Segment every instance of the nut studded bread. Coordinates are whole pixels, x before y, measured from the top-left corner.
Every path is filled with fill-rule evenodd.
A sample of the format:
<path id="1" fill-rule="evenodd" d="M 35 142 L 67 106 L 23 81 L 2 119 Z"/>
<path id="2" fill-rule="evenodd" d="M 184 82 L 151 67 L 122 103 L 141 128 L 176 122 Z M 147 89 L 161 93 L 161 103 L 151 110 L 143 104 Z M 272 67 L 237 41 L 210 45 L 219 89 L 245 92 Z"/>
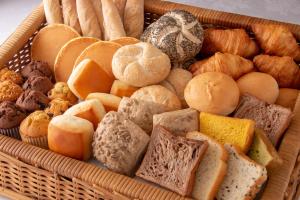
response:
<path id="1" fill-rule="evenodd" d="M 186 136 L 187 138 L 197 140 L 204 141 L 208 141 L 208 148 L 202 160 L 196 173 L 195 183 L 192 195 L 193 198 L 197 200 L 214 200 L 216 194 L 226 174 L 227 170 L 227 164 L 228 154 L 225 148 L 219 143 L 215 140 L 210 137 L 203 134 L 199 132 L 189 132 Z"/>
<path id="2" fill-rule="evenodd" d="M 109 169 L 118 173 L 129 175 L 133 173 L 136 168 L 138 162 L 145 151 L 147 146 L 150 139 L 148 135 L 138 126 L 124 116 L 123 114 L 112 111 L 105 115 L 98 127 L 94 135 L 93 146 L 93 154 L 95 158 L 104 164 Z"/>
<path id="3" fill-rule="evenodd" d="M 153 115 L 161 113 L 165 111 L 166 111 L 166 107 L 164 105 L 151 102 L 124 97 L 121 101 L 118 108 L 118 112 L 123 114 L 128 118 L 141 127 L 144 131 L 150 135 L 152 130 L 153 120 Z"/>
<path id="4" fill-rule="evenodd" d="M 259 128 L 265 131 L 268 137 L 276 147 L 281 137 L 286 129 L 289 125 L 292 117 L 292 113 L 291 110 L 278 105 L 273 104 L 269 104 L 261 100 L 260 100 L 253 96 L 246 94 L 241 97 L 240 103 L 233 117 L 251 119 L 256 122 L 256 128 Z M 248 111 L 251 110 L 251 112 Z"/>
<path id="5" fill-rule="evenodd" d="M 147 152 L 141 165 L 136 174 L 138 176 L 146 180 L 153 182 L 184 196 L 189 196 L 192 192 L 194 181 L 196 171 L 208 145 L 206 141 L 200 141 L 192 140 L 179 136 L 175 136 L 161 126 L 155 126 L 152 133 L 150 143 Z"/>
<path id="6" fill-rule="evenodd" d="M 229 154 L 227 173 L 216 196 L 217 200 L 251 200 L 255 198 L 256 194 L 260 189 L 261 185 L 267 180 L 267 172 L 266 168 L 256 163 L 250 159 L 238 149 L 231 145 L 226 144 L 225 147 Z"/>

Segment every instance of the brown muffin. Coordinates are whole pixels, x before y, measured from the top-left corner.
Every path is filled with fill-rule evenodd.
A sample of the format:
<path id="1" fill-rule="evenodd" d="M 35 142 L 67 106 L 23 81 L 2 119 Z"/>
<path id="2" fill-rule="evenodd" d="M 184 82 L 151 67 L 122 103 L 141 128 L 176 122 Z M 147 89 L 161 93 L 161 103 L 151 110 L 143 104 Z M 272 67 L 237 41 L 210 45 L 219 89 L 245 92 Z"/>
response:
<path id="1" fill-rule="evenodd" d="M 18 85 L 12 82 L 13 81 L 5 80 L 7 81 L 0 82 L 0 101 L 16 101 L 23 91 L 21 87 Z"/>
<path id="2" fill-rule="evenodd" d="M 32 112 L 38 110 L 42 110 L 47 107 L 50 100 L 42 93 L 38 91 L 32 90 L 25 90 L 17 100 L 16 104 L 23 109 L 29 112 Z"/>
<path id="3" fill-rule="evenodd" d="M 44 62 L 38 61 L 32 61 L 24 67 L 21 71 L 21 75 L 25 78 L 28 78 L 32 76 L 43 76 L 47 77 L 51 80 L 53 75 L 51 70 L 48 64 Z"/>
<path id="4" fill-rule="evenodd" d="M 27 79 L 27 80 L 23 85 L 23 89 L 26 90 L 30 89 L 33 90 L 39 91 L 45 94 L 47 94 L 47 92 L 53 88 L 53 84 L 48 77 L 40 76 L 32 76 Z"/>
<path id="5" fill-rule="evenodd" d="M 61 115 L 72 105 L 69 102 L 69 101 L 64 100 L 60 98 L 55 98 L 57 99 L 54 99 L 50 102 L 48 107 L 45 110 L 45 111 L 49 116 L 54 117 L 60 115 Z"/>
<path id="6" fill-rule="evenodd" d="M 23 120 L 20 126 L 20 133 L 22 140 L 23 141 L 30 144 L 44 148 L 48 148 L 47 136 L 48 132 L 48 126 L 50 121 L 50 117 L 43 111 L 36 111 L 32 113 L 24 120 Z"/>
<path id="7" fill-rule="evenodd" d="M 68 86 L 67 83 L 61 82 L 57 82 L 54 86 L 54 88 L 48 92 L 48 97 L 52 100 L 56 98 L 60 98 L 64 100 L 68 101 L 73 105 L 77 103 L 78 101 L 77 97 L 74 95 Z"/>
<path id="8" fill-rule="evenodd" d="M 7 80 L 14 82 L 14 83 L 19 85 L 23 83 L 23 80 L 21 75 L 13 71 L 8 69 L 9 68 L 2 68 L 4 69 L 0 70 L 0 80 L 1 82 Z"/>

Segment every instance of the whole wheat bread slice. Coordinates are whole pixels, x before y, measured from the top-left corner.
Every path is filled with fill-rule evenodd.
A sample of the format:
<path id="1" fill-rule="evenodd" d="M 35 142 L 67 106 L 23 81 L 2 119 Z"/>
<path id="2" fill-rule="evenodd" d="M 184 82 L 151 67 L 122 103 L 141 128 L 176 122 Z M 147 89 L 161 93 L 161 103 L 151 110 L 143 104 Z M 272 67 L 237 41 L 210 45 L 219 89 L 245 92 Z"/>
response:
<path id="1" fill-rule="evenodd" d="M 219 188 L 226 174 L 227 168 L 227 164 L 228 154 L 224 146 L 215 140 L 208 136 L 199 132 L 189 132 L 186 136 L 187 138 L 192 139 L 203 141 L 208 141 L 208 147 L 196 173 L 195 182 L 194 189 L 193 187 L 192 197 L 197 200 L 214 200 Z"/>
<path id="2" fill-rule="evenodd" d="M 151 135 L 150 143 L 142 163 L 136 174 L 138 176 L 146 180 L 153 182 L 171 190 L 183 196 L 187 196 L 191 195 L 194 183 L 195 174 L 201 160 L 207 148 L 208 144 L 206 141 L 198 141 L 179 136 L 175 136 L 160 125 L 155 126 Z"/>
<path id="3" fill-rule="evenodd" d="M 267 172 L 266 168 L 256 163 L 249 158 L 240 150 L 232 145 L 226 144 L 225 143 L 225 147 L 229 154 L 227 166 L 227 173 L 220 187 L 216 197 L 219 200 L 250 200 L 254 199 L 257 193 L 260 189 L 262 185 L 267 179 Z"/>

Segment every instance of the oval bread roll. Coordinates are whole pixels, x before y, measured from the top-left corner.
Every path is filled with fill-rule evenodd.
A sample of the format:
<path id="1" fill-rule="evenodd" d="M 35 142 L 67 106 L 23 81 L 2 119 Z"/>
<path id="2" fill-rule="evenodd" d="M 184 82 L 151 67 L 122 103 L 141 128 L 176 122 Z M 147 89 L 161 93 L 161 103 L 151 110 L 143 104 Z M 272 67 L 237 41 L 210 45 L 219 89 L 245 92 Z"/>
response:
<path id="1" fill-rule="evenodd" d="M 124 15 L 124 26 L 126 34 L 131 37 L 140 38 L 141 34 L 143 33 L 144 23 L 144 0 L 127 0 Z"/>
<path id="2" fill-rule="evenodd" d="M 134 94 L 130 97 L 132 98 L 145 101 L 150 101 L 156 103 L 165 105 L 167 107 L 167 111 L 177 110 L 181 109 L 181 104 L 179 98 L 173 93 L 171 91 L 160 85 L 153 85 L 145 87 L 144 87 L 140 89 L 133 93 Z"/>
<path id="3" fill-rule="evenodd" d="M 76 6 L 76 0 L 63 0 L 61 1 L 62 5 L 63 16 L 64 24 L 68 25 L 75 29 L 78 33 L 81 33 L 81 28 L 79 22 Z"/>
<path id="4" fill-rule="evenodd" d="M 43 0 L 44 9 L 46 18 L 48 24 L 63 23 L 62 13 L 62 9 L 61 11 L 59 0 Z"/>
<path id="5" fill-rule="evenodd" d="M 122 46 L 113 56 L 112 65 L 113 74 L 114 74 L 116 78 L 130 85 L 137 87 L 142 87 L 158 83 L 164 80 L 168 75 L 170 71 L 171 67 L 170 61 L 167 55 L 152 45 L 148 43 L 141 43 L 143 42 L 132 45 Z"/>
<path id="6" fill-rule="evenodd" d="M 86 36 L 100 38 L 102 37 L 102 33 L 101 30 L 97 17 L 95 10 L 92 3 L 91 4 L 91 0 L 76 0 L 77 11 L 80 24 L 82 30 L 83 36 Z"/>

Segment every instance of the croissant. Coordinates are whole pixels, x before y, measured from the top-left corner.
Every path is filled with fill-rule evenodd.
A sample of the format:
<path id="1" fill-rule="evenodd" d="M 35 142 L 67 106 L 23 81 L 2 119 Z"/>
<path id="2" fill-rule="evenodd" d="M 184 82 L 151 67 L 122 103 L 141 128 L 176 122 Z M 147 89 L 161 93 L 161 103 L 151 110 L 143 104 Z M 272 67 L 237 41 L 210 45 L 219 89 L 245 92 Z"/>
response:
<path id="1" fill-rule="evenodd" d="M 258 54 L 259 50 L 259 49 L 255 41 L 251 40 L 250 38 L 244 29 L 229 29 L 225 30 L 215 29 L 206 29 L 204 35 L 204 39 L 203 46 L 201 52 L 206 55 L 211 55 L 217 52 L 229 53 L 238 55 L 246 58 L 253 57 Z"/>
<path id="2" fill-rule="evenodd" d="M 254 67 L 252 61 L 246 59 L 237 55 L 226 53 L 222 54 L 224 53 L 217 52 L 215 55 L 207 59 L 199 61 L 190 66 L 190 70 L 193 74 L 193 76 L 195 76 L 202 73 L 209 72 L 221 72 L 226 74 L 230 76 L 234 79 L 236 80 L 237 79 L 243 75 L 252 71 Z"/>
<path id="3" fill-rule="evenodd" d="M 259 44 L 266 54 L 280 56 L 289 56 L 293 58 L 297 61 L 300 61 L 300 48 L 298 45 L 296 40 L 293 35 L 289 30 L 288 28 L 282 25 L 272 25 L 254 24 L 253 26 L 252 24 L 252 29 Z"/>
<path id="4" fill-rule="evenodd" d="M 294 62 L 293 58 L 286 56 L 282 57 L 265 55 L 259 55 L 254 58 L 254 63 L 258 70 L 262 72 L 267 73 L 274 77 L 278 83 L 279 87 L 295 88 L 299 88 L 300 86 L 300 70 L 298 65 Z"/>

